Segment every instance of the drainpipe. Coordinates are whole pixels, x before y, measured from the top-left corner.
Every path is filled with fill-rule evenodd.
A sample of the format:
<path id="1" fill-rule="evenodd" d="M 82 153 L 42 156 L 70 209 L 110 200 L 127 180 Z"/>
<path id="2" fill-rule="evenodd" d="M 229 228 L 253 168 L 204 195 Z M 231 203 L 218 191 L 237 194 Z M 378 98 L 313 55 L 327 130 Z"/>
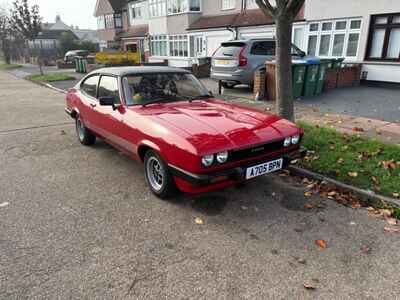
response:
<path id="1" fill-rule="evenodd" d="M 235 40 L 239 39 L 238 38 L 238 34 L 239 35 L 237 28 L 238 29 L 237 27 L 227 27 L 226 29 L 231 32 L 232 32 Z"/>

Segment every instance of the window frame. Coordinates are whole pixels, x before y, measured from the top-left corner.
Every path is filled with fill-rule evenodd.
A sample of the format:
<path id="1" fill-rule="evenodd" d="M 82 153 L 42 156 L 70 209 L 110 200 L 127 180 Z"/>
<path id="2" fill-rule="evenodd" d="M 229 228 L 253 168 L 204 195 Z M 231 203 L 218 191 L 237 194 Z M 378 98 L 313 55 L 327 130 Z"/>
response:
<path id="1" fill-rule="evenodd" d="M 99 94 L 101 79 L 104 77 L 108 77 L 115 78 L 117 82 L 117 86 L 119 98 L 119 103 L 116 103 L 116 105 L 122 105 L 123 103 L 122 95 L 120 87 L 119 76 L 114 75 L 110 74 L 99 74 L 99 80 L 97 84 L 96 99 L 98 102 L 99 100 Z"/>
<path id="2" fill-rule="evenodd" d="M 221 0 L 221 11 L 233 10 L 236 9 L 236 2 L 235 0 Z M 224 3 L 228 2 L 232 5 L 231 6 L 225 7 L 224 8 Z"/>
<path id="3" fill-rule="evenodd" d="M 309 47 L 310 37 L 312 36 L 316 37 L 315 56 L 326 58 L 339 58 L 343 57 L 346 59 L 356 59 L 359 54 L 360 48 L 360 42 L 363 22 L 363 18 L 357 17 L 359 18 L 334 19 L 330 20 L 323 20 L 315 22 L 308 23 L 306 47 L 308 55 L 309 53 Z M 355 56 L 347 56 L 349 42 L 349 38 L 351 34 L 358 34 L 358 40 L 356 54 Z M 333 55 L 335 36 L 340 34 L 344 34 L 344 42 L 342 52 L 340 56 Z M 321 55 L 320 52 L 321 42 L 322 36 L 326 35 L 330 35 L 329 47 L 327 55 Z M 331 30 L 322 30 L 322 28 L 324 23 L 331 23 L 332 25 Z M 360 21 L 360 27 L 352 29 L 350 28 L 353 21 Z M 346 22 L 345 28 L 341 29 L 336 29 L 337 23 L 341 22 Z M 318 30 L 311 30 L 311 26 L 315 26 L 318 25 Z"/>
<path id="4" fill-rule="evenodd" d="M 388 50 L 389 50 L 390 34 L 392 29 L 400 29 L 400 23 L 393 23 L 393 19 L 396 17 L 400 17 L 400 12 L 398 13 L 392 13 L 371 15 L 370 20 L 370 24 L 368 32 L 367 46 L 365 53 L 365 61 L 373 61 L 400 62 L 400 52 L 398 58 L 387 58 Z M 385 31 L 384 39 L 382 47 L 381 57 L 371 57 L 372 46 L 374 33 L 376 29 L 384 29 Z M 381 23 L 375 25 L 375 20 L 383 17 L 387 17 L 387 23 L 383 24 Z"/>
<path id="5" fill-rule="evenodd" d="M 191 10 L 191 1 L 189 0 L 166 0 L 166 14 L 167 16 L 183 14 L 190 13 L 194 13 L 194 14 L 198 13 L 202 13 L 202 1 L 199 1 L 200 7 L 199 5 L 200 10 Z M 173 3 L 180 1 L 181 1 L 181 6 L 183 6 L 186 8 L 175 12 L 173 10 Z"/>
<path id="6" fill-rule="evenodd" d="M 98 89 L 101 76 L 100 72 L 95 74 L 91 74 L 91 75 L 86 77 L 81 83 L 79 87 L 80 87 L 80 91 L 86 96 L 91 98 L 92 99 L 96 101 L 98 101 Z M 98 76 L 98 78 L 96 86 L 96 93 L 95 97 L 94 97 L 86 92 L 83 88 L 84 83 L 89 79 L 97 76 Z"/>

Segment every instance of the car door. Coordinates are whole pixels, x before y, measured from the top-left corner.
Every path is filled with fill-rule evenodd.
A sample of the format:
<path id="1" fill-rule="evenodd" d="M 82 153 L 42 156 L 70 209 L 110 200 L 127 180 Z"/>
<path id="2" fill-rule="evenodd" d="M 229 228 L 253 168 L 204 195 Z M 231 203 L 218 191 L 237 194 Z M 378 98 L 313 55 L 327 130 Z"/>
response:
<path id="1" fill-rule="evenodd" d="M 79 113 L 86 127 L 99 134 L 99 128 L 97 127 L 99 115 L 94 109 L 99 104 L 97 98 L 97 93 L 100 76 L 99 74 L 95 74 L 86 78 L 82 83 L 79 90 L 79 97 L 81 101 L 81 104 L 79 108 Z"/>
<path id="2" fill-rule="evenodd" d="M 102 136 L 110 143 L 122 150 L 126 150 L 126 142 L 123 136 L 125 131 L 129 129 L 124 124 L 123 118 L 126 112 L 126 110 L 121 100 L 118 77 L 109 75 L 102 75 L 100 78 L 98 90 L 98 100 L 102 97 L 113 97 L 115 106 L 105 106 L 97 105 L 94 109 L 100 116 L 96 125 L 100 130 Z"/>

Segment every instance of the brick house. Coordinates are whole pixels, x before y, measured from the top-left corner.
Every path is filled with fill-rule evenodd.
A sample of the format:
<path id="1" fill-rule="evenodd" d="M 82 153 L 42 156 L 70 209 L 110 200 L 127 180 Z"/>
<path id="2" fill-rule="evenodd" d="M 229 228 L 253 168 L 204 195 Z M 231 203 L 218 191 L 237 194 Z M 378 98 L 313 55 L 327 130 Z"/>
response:
<path id="1" fill-rule="evenodd" d="M 271 19 L 263 15 L 255 4 L 255 0 L 97 0 L 96 13 L 99 23 L 99 35 L 103 36 L 108 46 L 113 45 L 128 51 L 130 47 L 139 47 L 145 59 L 151 61 L 167 60 L 170 66 L 189 67 L 206 57 L 210 57 L 222 42 L 234 39 L 275 37 L 275 27 Z M 338 0 L 334 2 L 317 0 L 306 0 L 305 6 L 298 16 L 293 27 L 293 43 L 311 55 L 327 58 L 344 57 L 347 63 L 363 63 L 362 75 L 366 80 L 400 82 L 400 1 L 384 0 L 377 2 L 373 0 Z"/>

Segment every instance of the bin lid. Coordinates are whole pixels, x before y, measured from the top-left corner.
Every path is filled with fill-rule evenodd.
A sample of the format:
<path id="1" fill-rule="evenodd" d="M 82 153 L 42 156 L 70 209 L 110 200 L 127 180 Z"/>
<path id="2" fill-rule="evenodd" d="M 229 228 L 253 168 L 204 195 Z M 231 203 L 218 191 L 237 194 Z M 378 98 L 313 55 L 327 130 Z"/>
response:
<path id="1" fill-rule="evenodd" d="M 322 61 L 318 58 L 313 57 L 311 58 L 305 58 L 305 62 L 310 65 L 313 64 L 320 64 L 321 62 Z"/>

